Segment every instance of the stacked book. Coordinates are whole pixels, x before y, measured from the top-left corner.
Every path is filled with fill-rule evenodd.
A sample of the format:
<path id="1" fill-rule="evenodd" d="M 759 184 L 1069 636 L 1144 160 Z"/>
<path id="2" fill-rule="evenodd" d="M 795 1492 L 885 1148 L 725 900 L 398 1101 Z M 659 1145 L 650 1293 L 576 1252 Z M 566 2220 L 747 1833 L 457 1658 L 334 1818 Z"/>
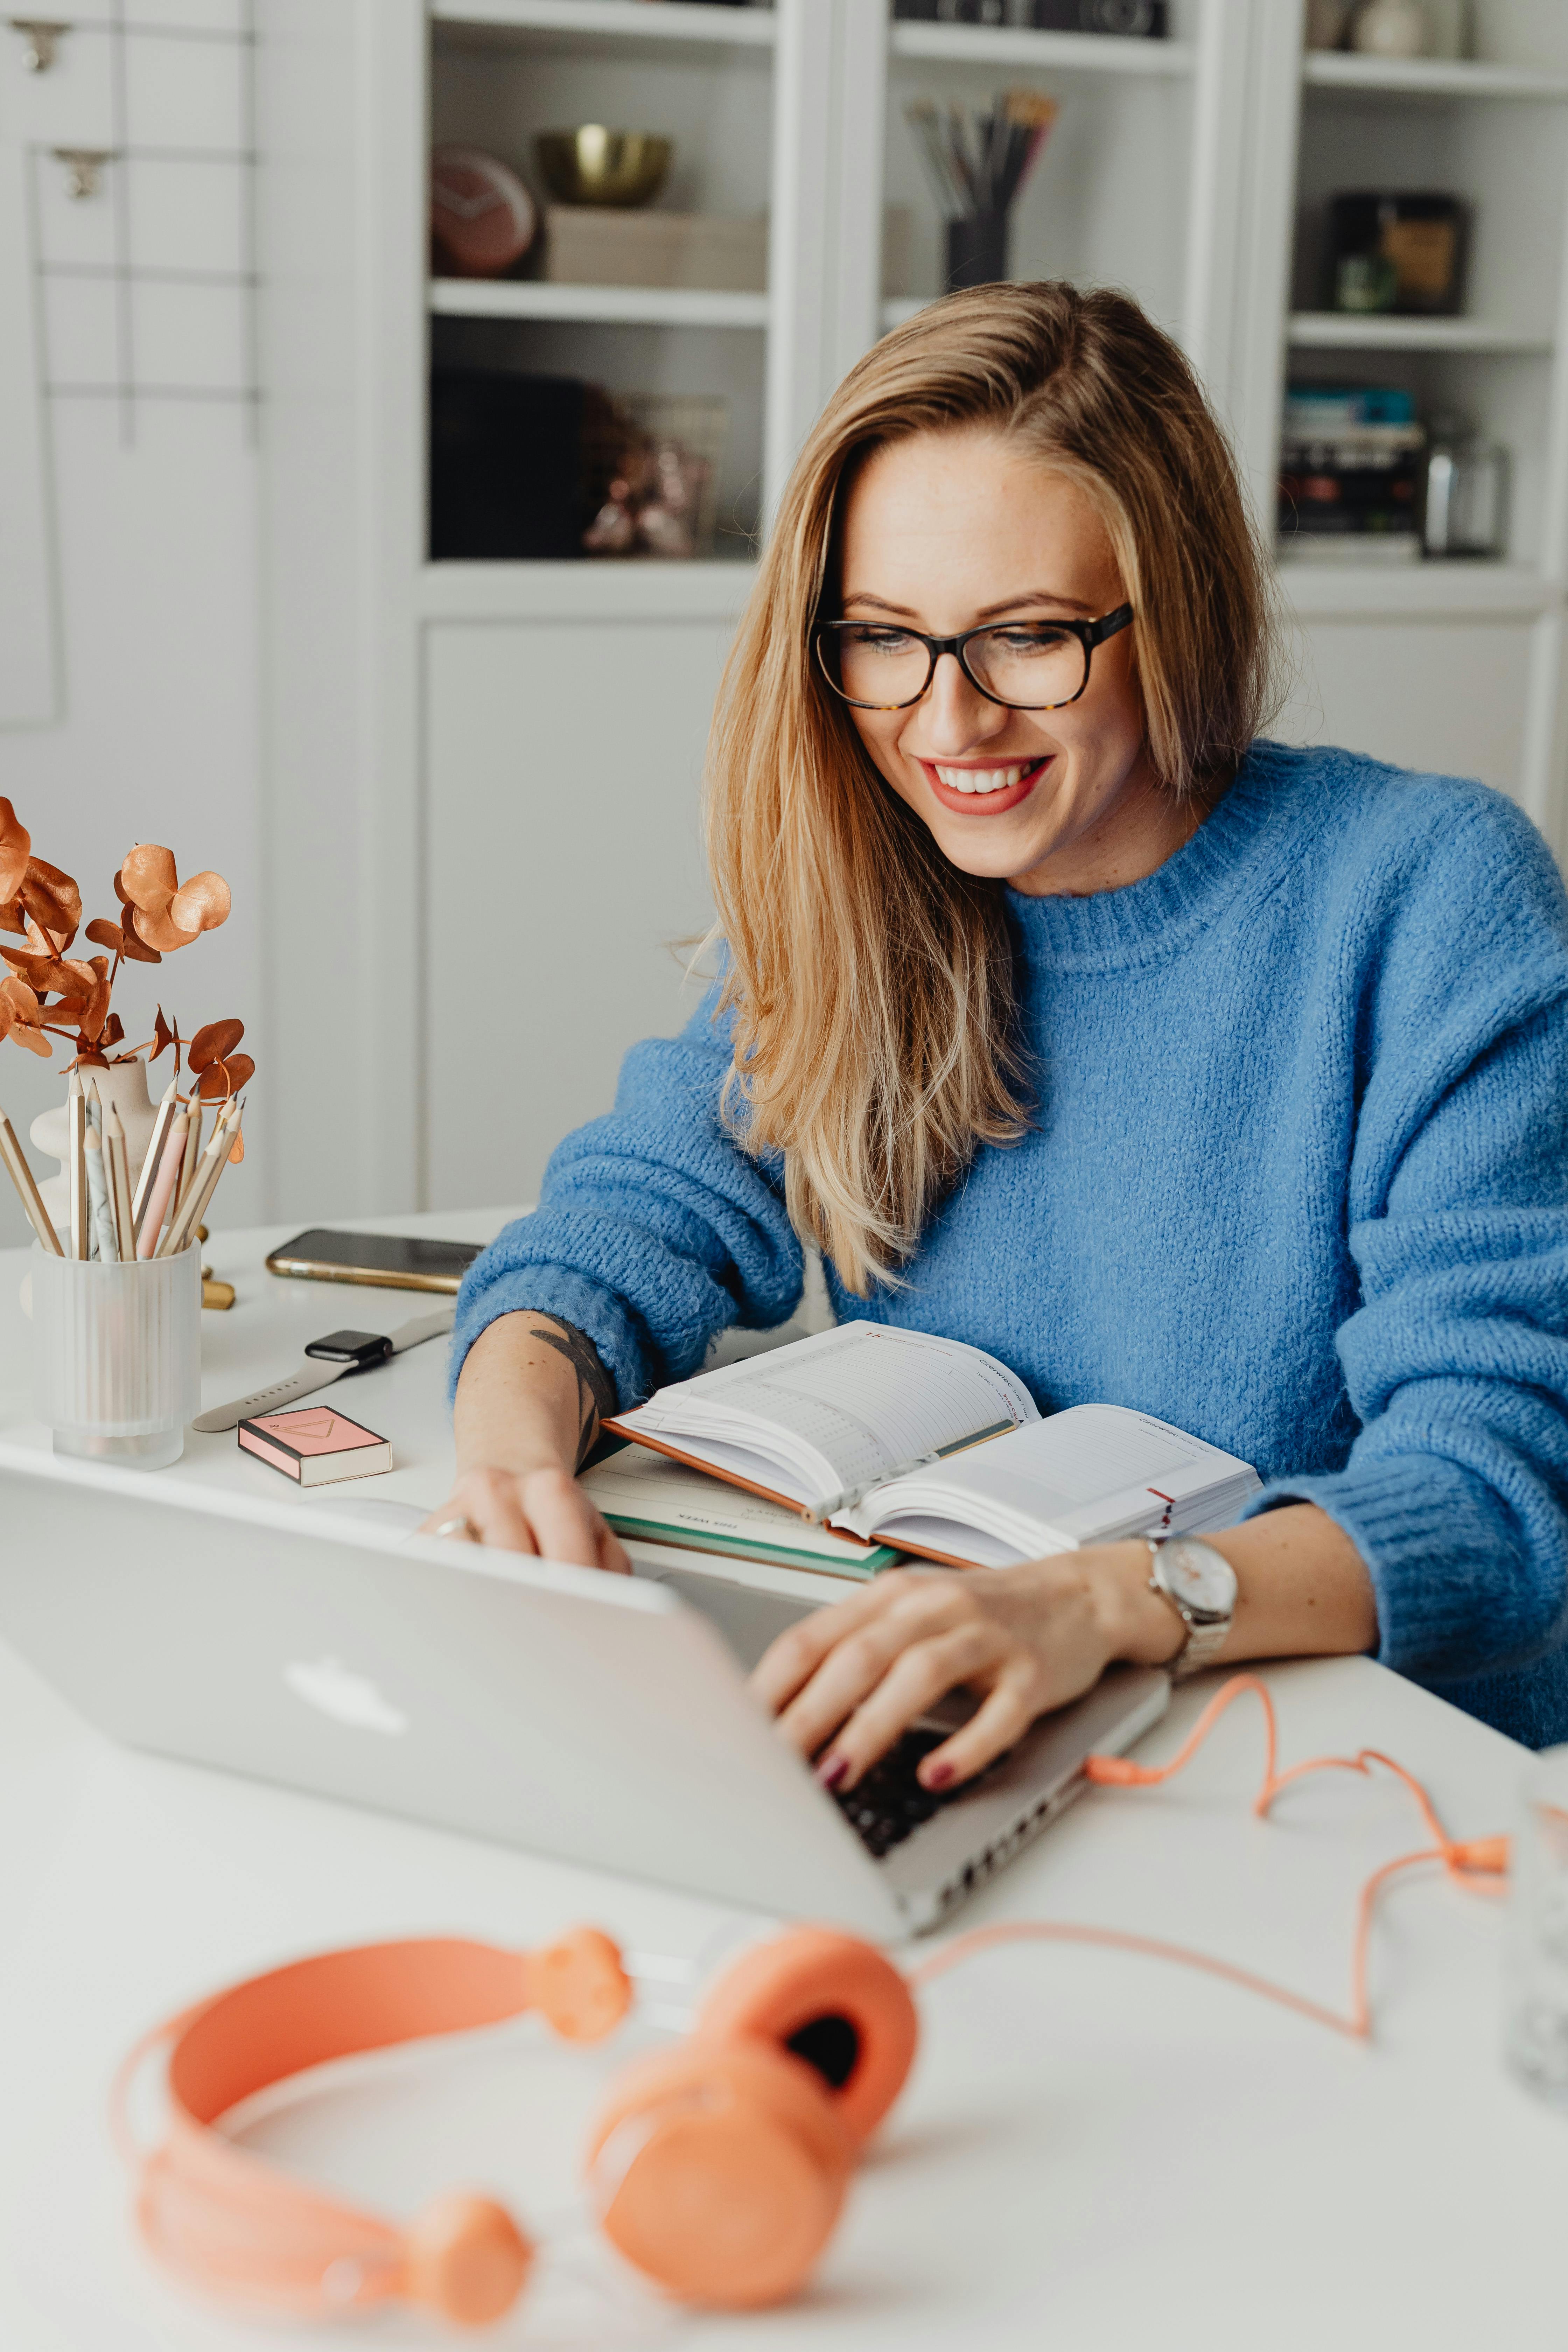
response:
<path id="1" fill-rule="evenodd" d="M 1392 388 L 1295 383 L 1288 388 L 1282 436 L 1279 511 L 1279 553 L 1289 560 L 1397 562 L 1417 560 L 1420 554 L 1420 477 L 1425 437 L 1409 393 Z"/>

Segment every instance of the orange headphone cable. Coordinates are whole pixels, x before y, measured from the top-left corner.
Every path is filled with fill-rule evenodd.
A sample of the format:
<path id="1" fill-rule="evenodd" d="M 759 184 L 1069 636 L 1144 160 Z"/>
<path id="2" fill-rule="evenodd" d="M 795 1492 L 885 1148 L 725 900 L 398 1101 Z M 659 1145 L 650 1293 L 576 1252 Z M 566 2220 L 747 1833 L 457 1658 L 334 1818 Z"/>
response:
<path id="1" fill-rule="evenodd" d="M 1264 1776 L 1252 1810 L 1265 1819 L 1284 1790 L 1310 1773 L 1330 1769 L 1352 1770 L 1370 1778 L 1373 1764 L 1388 1769 L 1411 1791 L 1435 1843 L 1394 1858 L 1373 1873 L 1361 1890 L 1352 1950 L 1351 2005 L 1345 2015 L 1228 1961 L 1183 1946 L 1119 1929 L 1052 1922 L 1005 1923 L 964 1933 L 910 1972 L 910 1982 L 919 1990 L 979 1952 L 1006 1943 L 1046 1940 L 1093 1945 L 1154 1958 L 1221 1978 L 1355 2040 L 1371 2039 L 1372 2018 L 1368 1983 L 1370 1937 L 1377 1901 L 1394 1876 L 1422 1863 L 1440 1862 L 1453 1881 L 1474 1891 L 1500 1893 L 1509 1867 L 1509 1840 L 1503 1835 L 1460 1842 L 1448 1837 L 1427 1791 L 1405 1769 L 1379 1750 L 1363 1749 L 1353 1757 L 1321 1756 L 1278 1772 L 1278 1724 L 1271 1694 L 1258 1675 L 1241 1675 L 1228 1680 L 1211 1700 L 1176 1755 L 1163 1766 L 1142 1766 L 1126 1758 L 1093 1755 L 1086 1760 L 1085 1776 L 1095 1785 L 1109 1787 L 1157 1786 L 1173 1778 L 1190 1762 L 1226 1709 L 1245 1693 L 1257 1696 L 1264 1710 L 1266 1742 Z"/>

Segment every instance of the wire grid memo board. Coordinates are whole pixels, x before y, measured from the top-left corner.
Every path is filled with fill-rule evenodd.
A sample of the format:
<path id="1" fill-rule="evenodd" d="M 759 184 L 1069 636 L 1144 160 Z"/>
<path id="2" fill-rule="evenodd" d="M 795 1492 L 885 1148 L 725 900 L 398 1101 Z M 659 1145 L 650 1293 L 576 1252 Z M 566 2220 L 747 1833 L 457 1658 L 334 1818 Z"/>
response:
<path id="1" fill-rule="evenodd" d="M 258 389 L 255 198 L 255 29 L 252 0 L 89 0 L 70 15 L 5 17 L 0 38 L 18 47 L 26 83 L 17 110 L 26 147 L 32 264 L 39 283 L 45 388 L 52 398 L 109 399 L 117 404 L 121 442 L 134 443 L 139 405 L 147 402 L 234 403 L 244 415 L 247 439 L 256 439 Z"/>

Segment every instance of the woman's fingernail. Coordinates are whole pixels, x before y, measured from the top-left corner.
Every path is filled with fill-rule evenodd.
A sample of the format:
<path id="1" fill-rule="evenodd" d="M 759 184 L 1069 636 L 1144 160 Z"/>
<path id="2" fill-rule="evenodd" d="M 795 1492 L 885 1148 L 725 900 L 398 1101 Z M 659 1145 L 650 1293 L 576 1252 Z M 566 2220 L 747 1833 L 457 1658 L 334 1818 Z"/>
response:
<path id="1" fill-rule="evenodd" d="M 949 1762 L 942 1761 L 922 1769 L 920 1776 L 923 1785 L 928 1790 L 936 1791 L 947 1787 L 954 1779 L 954 1767 Z"/>
<path id="2" fill-rule="evenodd" d="M 817 1776 L 822 1786 L 828 1790 L 836 1790 L 846 1778 L 850 1768 L 847 1758 L 830 1754 L 817 1766 Z"/>

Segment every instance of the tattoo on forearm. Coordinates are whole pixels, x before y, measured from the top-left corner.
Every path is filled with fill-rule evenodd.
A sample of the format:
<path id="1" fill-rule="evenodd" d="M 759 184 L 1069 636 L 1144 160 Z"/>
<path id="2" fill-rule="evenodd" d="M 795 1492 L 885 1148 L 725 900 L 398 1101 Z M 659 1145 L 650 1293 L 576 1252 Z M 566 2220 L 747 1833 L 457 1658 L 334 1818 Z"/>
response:
<path id="1" fill-rule="evenodd" d="M 577 1328 L 558 1318 L 554 1330 L 531 1325 L 530 1335 L 553 1349 L 571 1364 L 576 1378 L 580 1423 L 577 1466 L 581 1465 L 596 1441 L 601 1423 L 616 1410 L 616 1396 L 613 1383 L 592 1340 Z"/>

